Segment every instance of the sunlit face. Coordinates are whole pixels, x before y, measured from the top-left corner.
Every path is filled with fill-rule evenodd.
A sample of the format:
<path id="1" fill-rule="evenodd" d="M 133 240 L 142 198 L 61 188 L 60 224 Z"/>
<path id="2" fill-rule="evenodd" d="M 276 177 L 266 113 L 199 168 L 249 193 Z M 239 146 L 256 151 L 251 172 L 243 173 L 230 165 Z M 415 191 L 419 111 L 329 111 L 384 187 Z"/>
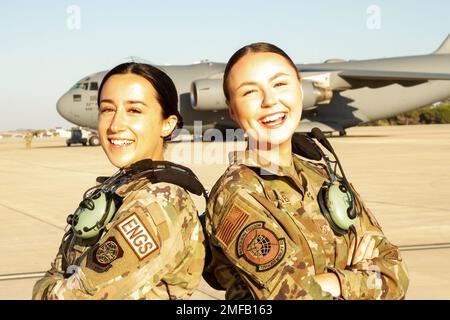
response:
<path id="1" fill-rule="evenodd" d="M 163 120 L 163 110 L 157 99 L 157 93 L 149 81 L 142 77 L 134 74 L 118 74 L 109 78 L 101 91 L 98 124 L 99 135 L 102 147 L 112 164 L 119 168 L 127 167 L 136 162 L 144 159 L 163 160 L 163 137 L 169 135 L 176 124 L 176 117 L 172 116 Z"/>
<path id="2" fill-rule="evenodd" d="M 264 141 L 270 145 L 279 145 L 291 142 L 291 138 L 300 121 L 302 110 L 302 97 L 301 84 L 297 72 L 283 56 L 273 53 L 249 53 L 240 59 L 231 69 L 228 80 L 229 98 L 228 104 L 231 117 L 252 137 L 260 142 Z"/>

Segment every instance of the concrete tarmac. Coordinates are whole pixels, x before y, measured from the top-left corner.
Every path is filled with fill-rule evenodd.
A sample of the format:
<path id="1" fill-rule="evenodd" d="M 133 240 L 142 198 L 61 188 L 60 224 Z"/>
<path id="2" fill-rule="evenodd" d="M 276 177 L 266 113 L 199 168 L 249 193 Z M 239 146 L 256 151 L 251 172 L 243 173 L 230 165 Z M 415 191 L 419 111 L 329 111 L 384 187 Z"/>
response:
<path id="1" fill-rule="evenodd" d="M 348 129 L 348 137 L 333 137 L 331 142 L 339 156 L 347 175 L 381 224 L 385 233 L 392 242 L 400 247 L 409 270 L 410 284 L 406 299 L 450 299 L 450 125 L 429 125 L 425 126 L 359 127 Z M 63 138 L 39 139 L 33 140 L 31 149 L 26 149 L 24 140 L 9 138 L 0 141 L 0 299 L 30 299 L 33 284 L 49 267 L 57 251 L 66 223 L 66 217 L 74 211 L 80 201 L 83 192 L 94 184 L 96 176 L 113 174 L 116 170 L 109 162 L 100 147 L 66 146 Z M 181 142 L 168 144 L 166 159 L 188 165 L 197 175 L 209 190 L 227 167 L 227 152 L 234 148 L 243 149 L 245 143 L 222 143 Z M 223 299 L 223 292 L 214 290 L 202 282 L 192 299 Z M 199 210 L 204 210 L 203 198 L 193 196 Z"/>

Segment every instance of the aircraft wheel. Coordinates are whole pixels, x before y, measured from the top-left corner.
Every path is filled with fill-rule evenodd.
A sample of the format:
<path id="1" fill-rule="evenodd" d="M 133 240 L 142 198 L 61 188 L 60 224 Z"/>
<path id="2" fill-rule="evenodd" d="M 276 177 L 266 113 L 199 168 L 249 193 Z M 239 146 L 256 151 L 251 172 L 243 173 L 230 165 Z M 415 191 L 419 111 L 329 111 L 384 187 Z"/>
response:
<path id="1" fill-rule="evenodd" d="M 67 143 L 67 146 L 70 147 L 71 145 L 71 143 Z"/>
<path id="2" fill-rule="evenodd" d="M 339 136 L 346 136 L 347 134 L 345 130 L 345 129 L 339 131 Z"/>
<path id="3" fill-rule="evenodd" d="M 90 137 L 89 141 L 89 145 L 93 146 L 97 146 L 100 145 L 100 141 L 98 137 L 97 136 L 94 136 Z"/>

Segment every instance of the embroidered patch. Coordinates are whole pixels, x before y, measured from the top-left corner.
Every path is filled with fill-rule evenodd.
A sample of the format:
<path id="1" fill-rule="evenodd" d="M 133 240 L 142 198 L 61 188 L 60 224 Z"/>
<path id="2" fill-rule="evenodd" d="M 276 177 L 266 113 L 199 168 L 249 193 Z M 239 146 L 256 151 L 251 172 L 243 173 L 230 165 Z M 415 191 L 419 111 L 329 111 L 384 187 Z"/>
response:
<path id="1" fill-rule="evenodd" d="M 116 260 L 123 256 L 123 251 L 117 241 L 114 237 L 110 237 L 101 245 L 94 248 L 92 254 L 88 256 L 87 267 L 97 272 L 105 272 L 111 267 L 111 263 Z"/>
<path id="2" fill-rule="evenodd" d="M 159 248 L 156 242 L 147 229 L 142 221 L 136 213 L 133 213 L 120 223 L 116 227 L 120 233 L 122 235 L 138 258 L 140 261 L 155 251 Z"/>
<path id="3" fill-rule="evenodd" d="M 275 234 L 270 230 L 264 227 L 265 222 L 258 221 L 247 226 L 240 234 L 237 243 L 237 253 L 238 257 L 242 257 L 251 264 L 256 266 L 258 271 L 266 271 L 272 268 L 280 262 L 284 256 L 286 251 L 286 243 L 284 238 L 277 238 Z"/>
<path id="4" fill-rule="evenodd" d="M 285 193 L 280 193 L 280 200 L 279 200 L 283 206 L 284 205 L 289 204 L 290 202 L 289 198 L 287 197 Z"/>
<path id="5" fill-rule="evenodd" d="M 242 227 L 247 220 L 249 215 L 242 210 L 242 209 L 235 205 L 228 211 L 228 212 L 224 218 L 224 222 L 221 225 L 215 237 L 222 242 L 227 247 L 230 245 L 236 234 Z"/>
<path id="6" fill-rule="evenodd" d="M 96 259 L 99 263 L 104 264 L 108 264 L 112 262 L 118 258 L 120 250 L 123 254 L 123 252 L 118 244 L 114 238 L 111 239 L 108 239 L 106 242 L 99 246 L 95 254 Z"/>

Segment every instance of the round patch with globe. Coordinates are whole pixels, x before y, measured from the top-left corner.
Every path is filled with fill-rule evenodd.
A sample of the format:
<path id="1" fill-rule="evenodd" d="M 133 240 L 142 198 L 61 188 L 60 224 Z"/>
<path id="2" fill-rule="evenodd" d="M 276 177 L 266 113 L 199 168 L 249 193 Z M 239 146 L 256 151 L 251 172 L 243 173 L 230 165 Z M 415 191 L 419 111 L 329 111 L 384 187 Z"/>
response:
<path id="1" fill-rule="evenodd" d="M 96 257 L 98 262 L 102 264 L 108 264 L 115 260 L 117 258 L 119 251 L 118 245 L 113 241 L 107 241 L 99 247 L 96 253 Z"/>
<path id="2" fill-rule="evenodd" d="M 283 258 L 285 251 L 285 240 L 277 238 L 274 232 L 264 227 L 265 223 L 260 221 L 248 225 L 239 235 L 237 243 L 237 252 L 239 257 L 242 257 L 251 264 L 257 266 L 257 271 L 265 271 L 275 266 Z"/>

